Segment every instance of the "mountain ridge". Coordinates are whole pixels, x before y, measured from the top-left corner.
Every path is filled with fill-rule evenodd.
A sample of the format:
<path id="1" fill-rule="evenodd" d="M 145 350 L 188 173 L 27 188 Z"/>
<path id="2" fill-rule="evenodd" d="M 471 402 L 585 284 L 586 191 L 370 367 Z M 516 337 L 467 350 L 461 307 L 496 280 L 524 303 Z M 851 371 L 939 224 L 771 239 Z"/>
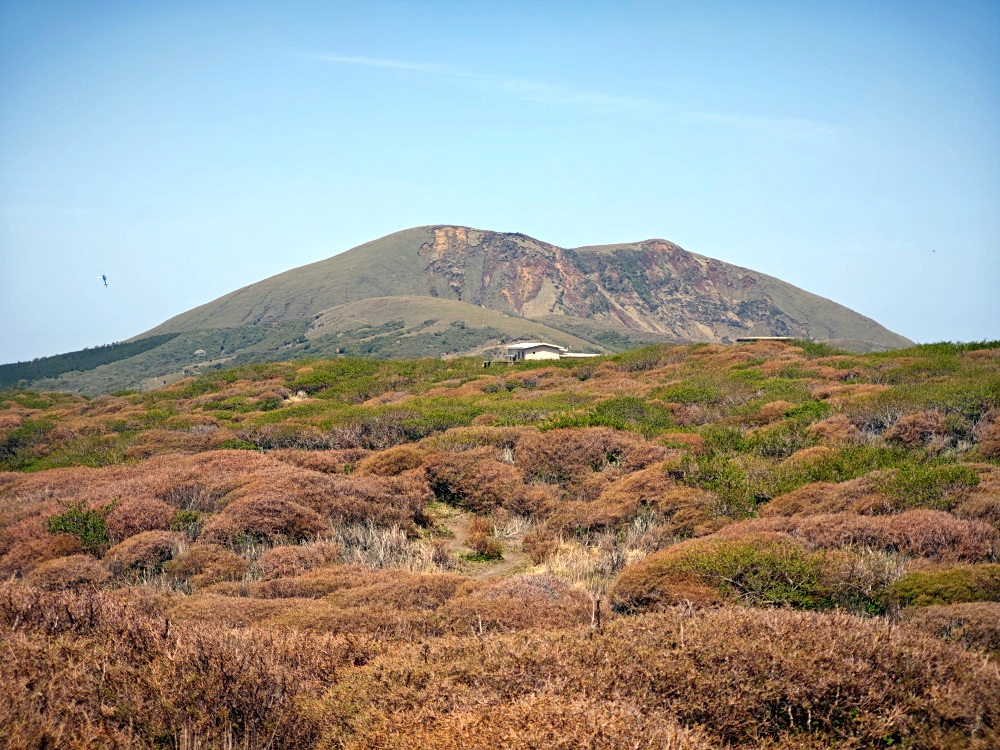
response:
<path id="1" fill-rule="evenodd" d="M 648 343 L 732 343 L 745 336 L 782 336 L 831 342 L 840 348 L 859 352 L 907 347 L 914 343 L 849 308 L 766 274 L 691 252 L 665 239 L 565 248 L 519 233 L 506 233 L 453 225 L 426 225 L 396 232 L 332 256 L 252 283 L 174 317 L 128 341 L 133 343 L 164 335 L 165 344 L 84 372 L 61 372 L 28 383 L 34 387 L 90 392 L 124 388 L 154 388 L 207 369 L 268 360 L 346 356 L 397 357 L 486 355 L 508 341 L 542 339 L 581 351 L 608 353 Z"/>
<path id="2" fill-rule="evenodd" d="M 244 287 L 169 320 L 135 338 L 205 327 L 231 327 L 308 317 L 335 305 L 375 297 L 416 296 L 444 297 L 531 319 L 552 314 L 616 322 L 625 329 L 670 335 L 681 340 L 705 340 L 727 343 L 739 335 L 788 335 L 819 339 L 853 339 L 889 348 L 911 345 L 910 341 L 846 307 L 765 274 L 694 253 L 664 239 L 563 249 L 520 233 L 504 233 L 451 225 L 427 225 L 397 232 L 308 265 L 299 267 Z"/>

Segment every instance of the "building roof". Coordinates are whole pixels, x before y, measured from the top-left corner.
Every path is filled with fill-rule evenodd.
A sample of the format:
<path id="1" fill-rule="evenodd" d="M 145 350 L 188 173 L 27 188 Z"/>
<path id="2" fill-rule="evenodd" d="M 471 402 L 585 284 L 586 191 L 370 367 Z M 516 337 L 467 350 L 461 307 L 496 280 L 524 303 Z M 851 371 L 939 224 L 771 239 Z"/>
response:
<path id="1" fill-rule="evenodd" d="M 554 348 L 563 351 L 569 351 L 566 349 L 568 348 L 545 342 L 520 342 L 518 343 L 505 345 L 507 349 L 528 349 L 542 346 Z"/>

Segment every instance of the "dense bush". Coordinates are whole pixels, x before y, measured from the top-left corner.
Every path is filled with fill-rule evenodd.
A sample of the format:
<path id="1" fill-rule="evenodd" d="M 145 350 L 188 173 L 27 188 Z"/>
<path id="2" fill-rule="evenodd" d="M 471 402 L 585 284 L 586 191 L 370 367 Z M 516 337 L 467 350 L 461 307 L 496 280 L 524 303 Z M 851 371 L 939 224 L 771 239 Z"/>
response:
<path id="1" fill-rule="evenodd" d="M 943 605 L 965 602 L 1000 601 L 1000 564 L 984 564 L 982 565 L 966 565 L 940 569 L 918 570 L 908 574 L 892 585 L 892 592 L 904 605 L 913 606 Z"/>
<path id="2" fill-rule="evenodd" d="M 208 521 L 202 531 L 202 538 L 208 541 L 214 541 L 230 544 L 239 544 L 242 540 L 298 541 L 315 538 L 318 534 L 331 530 L 330 524 L 312 509 L 280 497 L 252 497 L 234 501 Z"/>
<path id="3" fill-rule="evenodd" d="M 175 508 L 161 500 L 147 497 L 127 499 L 116 505 L 108 514 L 105 520 L 106 529 L 111 538 L 120 541 L 139 533 L 147 531 L 168 529 L 175 514 Z"/>
<path id="4" fill-rule="evenodd" d="M 163 564 L 163 571 L 170 576 L 187 583 L 195 590 L 218 582 L 240 580 L 246 575 L 249 569 L 248 562 L 241 556 L 219 545 L 203 543 L 196 543 Z"/>
<path id="5" fill-rule="evenodd" d="M 952 642 L 956 642 L 967 648 L 981 649 L 992 653 L 995 657 L 1000 655 L 1000 602 L 973 602 L 908 608 L 902 611 L 901 616 L 903 621 L 912 627 Z"/>
<path id="6" fill-rule="evenodd" d="M 67 589 L 92 588 L 99 587 L 112 577 L 111 572 L 91 555 L 72 555 L 45 561 L 34 567 L 25 577 L 26 583 L 51 591 Z"/>
<path id="7" fill-rule="evenodd" d="M 85 550 L 96 553 L 102 552 L 109 546 L 111 541 L 108 535 L 105 519 L 108 508 L 99 509 L 87 508 L 85 502 L 74 503 L 67 503 L 67 510 L 63 513 L 49 517 L 47 521 L 48 531 L 53 534 L 71 534 L 77 537 Z"/>
<path id="8" fill-rule="evenodd" d="M 158 573 L 162 569 L 163 563 L 175 556 L 179 551 L 186 538 L 183 534 L 167 531 L 146 531 L 130 537 L 110 548 L 104 559 L 109 569 L 117 575 L 146 575 Z"/>
<path id="9" fill-rule="evenodd" d="M 756 606 L 784 606 L 805 609 L 826 609 L 843 606 L 876 612 L 885 606 L 879 591 L 866 591 L 859 581 L 844 573 L 840 558 L 812 552 L 790 539 L 762 535 L 738 539 L 714 539 L 694 540 L 666 548 L 625 569 L 616 581 L 614 595 L 620 606 L 627 609 L 656 608 L 688 600 L 699 604 L 712 603 L 724 598 Z"/>

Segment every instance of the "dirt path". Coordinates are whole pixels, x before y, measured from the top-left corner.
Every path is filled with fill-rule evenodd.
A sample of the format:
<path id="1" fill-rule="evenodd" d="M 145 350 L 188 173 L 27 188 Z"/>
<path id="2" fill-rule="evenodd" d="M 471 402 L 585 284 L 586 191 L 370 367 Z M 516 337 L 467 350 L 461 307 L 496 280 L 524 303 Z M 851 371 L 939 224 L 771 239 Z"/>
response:
<path id="1" fill-rule="evenodd" d="M 472 578 L 481 578 L 501 576 L 526 571 L 532 567 L 531 559 L 520 549 L 520 540 L 504 540 L 504 550 L 502 559 L 477 562 L 464 559 L 468 555 L 474 552 L 467 544 L 470 523 L 473 518 L 472 514 L 452 510 L 439 518 L 440 525 L 449 530 L 453 535 L 448 544 L 448 549 L 451 554 L 462 561 L 464 567 Z"/>

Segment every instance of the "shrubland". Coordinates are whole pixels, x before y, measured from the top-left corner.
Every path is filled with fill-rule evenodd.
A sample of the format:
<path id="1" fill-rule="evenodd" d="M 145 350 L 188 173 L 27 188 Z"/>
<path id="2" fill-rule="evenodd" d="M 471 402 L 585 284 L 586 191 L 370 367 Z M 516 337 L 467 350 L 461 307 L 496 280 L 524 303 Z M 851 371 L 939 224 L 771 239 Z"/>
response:
<path id="1" fill-rule="evenodd" d="M 995 343 L 924 346 L 897 352 L 853 356 L 805 342 L 654 347 L 593 359 L 483 367 L 479 360 L 338 360 L 255 364 L 183 380 L 163 390 L 92 397 L 20 391 L 0 392 L 0 724 L 10 747 L 340 747 L 344 748 L 547 747 L 994 747 L 998 737 L 997 613 L 1000 597 L 1000 349 Z"/>

